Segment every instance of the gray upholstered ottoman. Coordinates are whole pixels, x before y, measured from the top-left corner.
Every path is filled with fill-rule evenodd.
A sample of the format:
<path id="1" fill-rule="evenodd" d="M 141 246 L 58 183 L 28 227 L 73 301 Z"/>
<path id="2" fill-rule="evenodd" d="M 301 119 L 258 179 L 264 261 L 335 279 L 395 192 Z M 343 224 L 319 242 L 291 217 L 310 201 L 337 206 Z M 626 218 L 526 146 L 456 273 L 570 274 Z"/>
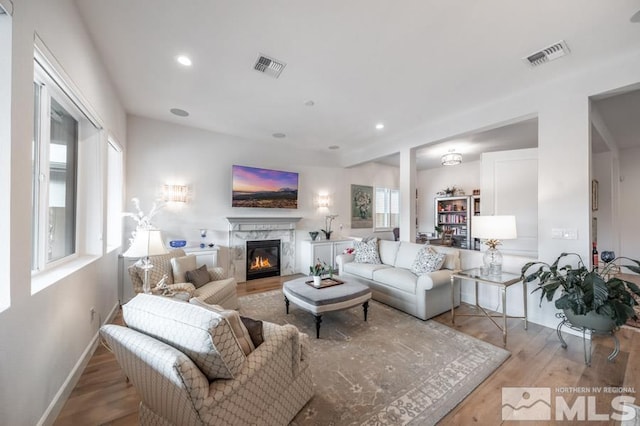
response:
<path id="1" fill-rule="evenodd" d="M 293 303 L 302 309 L 311 313 L 315 316 L 316 322 L 316 334 L 318 339 L 323 313 L 352 308 L 358 305 L 362 305 L 364 312 L 364 320 L 367 320 L 368 305 L 371 298 L 371 290 L 365 285 L 355 282 L 345 282 L 342 284 L 318 289 L 306 283 L 311 277 L 303 277 L 294 280 L 288 281 L 283 284 L 283 291 L 285 298 L 286 309 L 287 315 L 289 312 L 289 304 Z"/>

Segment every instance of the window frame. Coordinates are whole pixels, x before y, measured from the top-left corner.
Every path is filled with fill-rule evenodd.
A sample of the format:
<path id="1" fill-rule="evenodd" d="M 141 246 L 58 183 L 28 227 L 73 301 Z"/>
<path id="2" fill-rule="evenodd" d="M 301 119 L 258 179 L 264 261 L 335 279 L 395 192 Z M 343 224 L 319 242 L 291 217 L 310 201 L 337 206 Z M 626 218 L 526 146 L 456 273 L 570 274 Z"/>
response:
<path id="1" fill-rule="evenodd" d="M 106 181 L 107 186 L 106 191 L 107 196 L 106 205 L 106 242 L 107 252 L 120 248 L 122 246 L 123 224 L 122 217 L 124 194 L 124 154 L 121 145 L 116 141 L 114 137 L 110 136 L 107 139 L 107 165 L 106 169 L 107 177 Z M 117 158 L 117 164 L 113 164 L 113 158 Z M 117 177 L 112 176 L 113 172 L 118 173 Z M 114 172 L 114 165 L 116 169 Z"/>
<path id="2" fill-rule="evenodd" d="M 400 191 L 394 188 L 376 187 L 374 190 L 374 203 L 375 207 L 374 220 L 374 231 L 380 231 L 390 230 L 399 226 L 399 215 Z M 379 192 L 383 192 L 383 212 L 379 212 Z M 394 194 L 397 201 L 395 208 L 399 213 L 393 213 L 393 202 Z M 379 215 L 383 215 L 383 223 L 379 223 Z M 397 224 L 393 222 L 393 218 L 395 214 Z"/>
<path id="3" fill-rule="evenodd" d="M 80 136 L 80 127 L 82 120 L 86 118 L 67 94 L 59 85 L 57 81 L 35 60 L 34 65 L 34 96 L 34 134 L 32 158 L 33 177 L 33 208 L 34 222 L 32 228 L 33 235 L 32 246 L 32 257 L 31 268 L 33 273 L 44 271 L 74 259 L 78 257 L 79 243 L 79 194 L 78 187 Z M 73 252 L 56 259 L 49 261 L 47 254 L 47 230 L 50 224 L 49 217 L 49 211 L 51 180 L 47 175 L 51 172 L 50 152 L 51 140 L 51 98 L 55 100 L 74 119 L 78 122 L 78 129 L 76 135 L 73 168 L 74 179 L 73 183 L 74 199 L 73 206 L 74 212 L 73 229 Z M 36 108 L 38 112 L 36 117 Z"/>

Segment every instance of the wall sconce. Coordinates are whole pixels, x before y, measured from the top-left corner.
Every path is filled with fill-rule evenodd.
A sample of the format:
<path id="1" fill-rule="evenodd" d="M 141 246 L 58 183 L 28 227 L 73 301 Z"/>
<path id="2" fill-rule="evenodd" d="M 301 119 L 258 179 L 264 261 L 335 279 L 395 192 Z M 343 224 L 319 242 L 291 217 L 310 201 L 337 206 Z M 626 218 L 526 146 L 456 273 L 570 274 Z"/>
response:
<path id="1" fill-rule="evenodd" d="M 188 198 L 188 186 L 184 185 L 172 185 L 164 184 L 162 190 L 162 200 L 166 202 L 177 202 L 186 203 Z"/>
<path id="2" fill-rule="evenodd" d="M 317 197 L 317 207 L 320 208 L 325 207 L 329 207 L 330 203 L 330 196 L 327 194 L 319 194 Z"/>

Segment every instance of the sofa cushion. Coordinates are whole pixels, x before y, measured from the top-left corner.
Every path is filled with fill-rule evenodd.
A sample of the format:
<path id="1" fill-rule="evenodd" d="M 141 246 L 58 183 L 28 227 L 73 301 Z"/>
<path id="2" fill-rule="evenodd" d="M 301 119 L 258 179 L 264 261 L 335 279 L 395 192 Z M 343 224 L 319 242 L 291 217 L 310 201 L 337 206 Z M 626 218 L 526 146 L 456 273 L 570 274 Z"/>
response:
<path id="1" fill-rule="evenodd" d="M 414 243 L 406 242 L 400 242 L 396 259 L 394 266 L 410 270 L 414 260 L 416 257 L 418 252 L 424 245 Z"/>
<path id="2" fill-rule="evenodd" d="M 210 305 L 197 298 L 190 298 L 189 303 L 217 313 L 225 318 L 231 327 L 245 355 L 249 355 L 255 348 L 255 347 L 248 331 L 238 312 L 234 310 L 228 310 L 219 305 Z"/>
<path id="3" fill-rule="evenodd" d="M 350 274 L 369 279 L 373 279 L 373 275 L 374 271 L 387 268 L 392 269 L 392 267 L 388 265 L 380 264 L 375 264 L 361 263 L 349 262 L 344 264 L 344 272 Z"/>
<path id="4" fill-rule="evenodd" d="M 211 282 L 212 281 L 217 281 L 222 280 L 227 278 L 226 275 L 225 269 L 221 267 L 213 267 L 208 270 L 209 272 Z"/>
<path id="5" fill-rule="evenodd" d="M 383 264 L 391 265 L 395 265 L 398 249 L 401 243 L 396 241 L 380 240 L 379 243 L 379 251 L 380 259 Z"/>
<path id="6" fill-rule="evenodd" d="M 202 265 L 201 267 L 194 270 L 188 271 L 185 274 L 186 281 L 192 283 L 196 288 L 196 289 L 201 287 L 206 284 L 210 281 L 210 276 L 206 265 Z"/>
<path id="7" fill-rule="evenodd" d="M 420 275 L 441 269 L 447 255 L 443 253 L 438 253 L 429 247 L 423 247 L 418 252 L 411 268 L 411 272 L 417 275 Z"/>
<path id="8" fill-rule="evenodd" d="M 219 314 L 188 303 L 164 297 L 145 294 L 139 294 L 123 306 L 123 318 L 126 324 L 131 328 L 151 336 L 172 346 L 184 353 L 196 364 L 209 380 L 234 378 L 241 370 L 245 361 L 246 357 L 235 336 L 227 320 Z"/>
<path id="9" fill-rule="evenodd" d="M 379 264 L 381 263 L 379 255 L 378 248 L 377 239 L 373 239 L 366 242 L 360 242 L 362 241 L 355 242 L 355 258 L 354 262 L 358 263 Z"/>
<path id="10" fill-rule="evenodd" d="M 416 291 L 416 285 L 418 277 L 409 270 L 402 268 L 388 268 L 384 269 L 378 270 L 373 273 L 373 280 L 377 282 L 414 295 Z"/>
<path id="11" fill-rule="evenodd" d="M 185 276 L 185 272 L 195 270 L 197 267 L 196 260 L 196 256 L 192 255 L 186 255 L 188 256 L 176 257 L 170 259 L 173 275 L 173 279 L 175 283 L 181 283 L 188 282 Z"/>

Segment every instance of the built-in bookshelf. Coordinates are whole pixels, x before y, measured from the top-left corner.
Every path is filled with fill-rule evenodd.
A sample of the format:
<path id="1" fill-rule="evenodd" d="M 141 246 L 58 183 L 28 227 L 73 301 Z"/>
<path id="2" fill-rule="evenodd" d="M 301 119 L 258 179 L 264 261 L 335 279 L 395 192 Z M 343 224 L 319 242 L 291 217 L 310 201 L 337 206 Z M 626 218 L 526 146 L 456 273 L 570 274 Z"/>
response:
<path id="1" fill-rule="evenodd" d="M 471 224 L 471 218 L 475 213 L 476 207 L 479 211 L 480 200 L 479 196 L 455 196 L 451 197 L 435 197 L 435 225 L 441 228 L 443 234 L 451 235 L 451 246 L 467 249 L 479 249 L 479 241 L 477 247 L 471 236 L 470 228 Z"/>

